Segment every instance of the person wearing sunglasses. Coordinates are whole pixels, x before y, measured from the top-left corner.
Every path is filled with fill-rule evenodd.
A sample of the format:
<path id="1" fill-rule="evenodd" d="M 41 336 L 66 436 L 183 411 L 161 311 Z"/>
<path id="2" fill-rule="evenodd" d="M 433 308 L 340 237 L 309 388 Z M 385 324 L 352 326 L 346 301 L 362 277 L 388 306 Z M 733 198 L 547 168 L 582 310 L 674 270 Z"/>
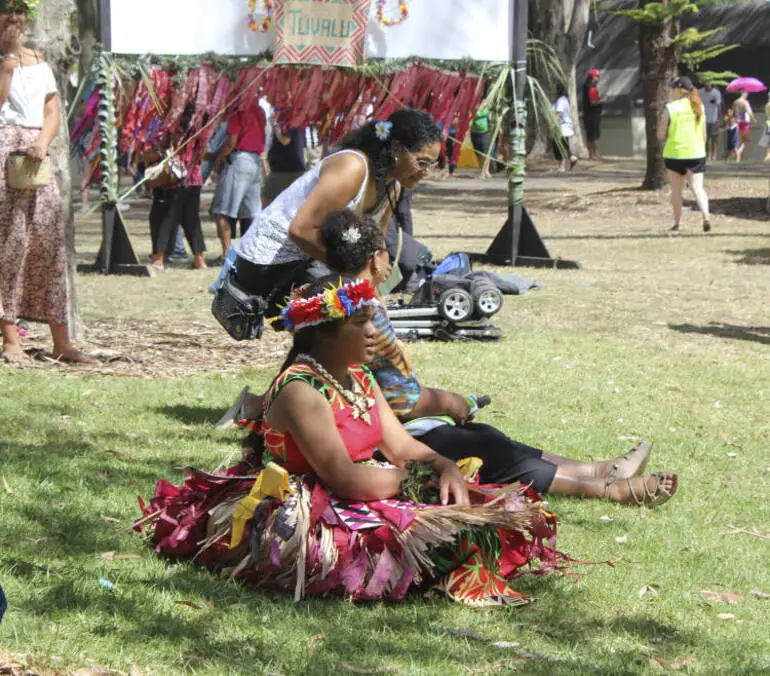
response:
<path id="1" fill-rule="evenodd" d="M 296 180 L 257 216 L 240 243 L 234 269 L 237 281 L 244 291 L 267 299 L 266 319 L 274 318 L 291 289 L 309 280 L 319 265 L 313 265 L 314 261 L 325 264 L 326 252 L 320 237 L 320 227 L 329 214 L 347 207 L 370 218 L 385 232 L 403 192 L 413 190 L 437 162 L 441 147 L 441 131 L 431 115 L 423 111 L 405 108 L 395 112 L 386 120 L 370 121 L 344 138 L 339 148 Z"/>

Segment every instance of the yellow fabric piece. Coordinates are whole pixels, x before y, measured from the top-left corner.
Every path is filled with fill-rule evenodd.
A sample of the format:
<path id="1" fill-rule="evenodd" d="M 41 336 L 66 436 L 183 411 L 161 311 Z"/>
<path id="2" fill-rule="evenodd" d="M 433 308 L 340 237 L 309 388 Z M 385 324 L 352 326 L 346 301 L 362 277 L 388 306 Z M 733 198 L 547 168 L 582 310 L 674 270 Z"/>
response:
<path id="1" fill-rule="evenodd" d="M 462 474 L 465 479 L 470 482 L 473 482 L 477 480 L 478 474 L 483 465 L 483 461 L 477 457 L 468 457 L 460 460 L 456 463 Z"/>
<path id="2" fill-rule="evenodd" d="M 257 477 L 249 494 L 240 501 L 234 513 L 231 529 L 232 533 L 230 545 L 231 550 L 242 543 L 246 522 L 253 518 L 256 508 L 265 497 L 273 497 L 283 502 L 287 494 L 293 492 L 289 482 L 289 473 L 282 467 L 270 461 Z"/>
<path id="3" fill-rule="evenodd" d="M 669 116 L 669 126 L 667 139 L 663 152 L 664 158 L 673 159 L 699 159 L 706 157 L 705 136 L 705 114 L 701 114 L 701 119 L 697 120 L 691 104 L 689 98 L 683 98 L 666 104 Z"/>

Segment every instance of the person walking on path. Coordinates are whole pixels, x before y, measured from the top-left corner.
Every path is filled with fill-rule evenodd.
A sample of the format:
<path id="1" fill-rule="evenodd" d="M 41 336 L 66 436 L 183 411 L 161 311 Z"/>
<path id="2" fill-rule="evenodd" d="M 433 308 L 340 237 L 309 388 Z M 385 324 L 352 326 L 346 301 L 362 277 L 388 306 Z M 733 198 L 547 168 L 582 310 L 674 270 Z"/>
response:
<path id="1" fill-rule="evenodd" d="M 600 160 L 599 143 L 601 132 L 601 116 L 606 99 L 601 98 L 599 90 L 600 73 L 599 69 L 590 69 L 588 77 L 583 87 L 583 118 L 586 134 L 586 144 L 588 148 L 590 160 Z"/>
<path id="2" fill-rule="evenodd" d="M 262 175 L 270 173 L 267 163 L 263 157 L 266 141 L 266 114 L 255 98 L 247 107 L 231 116 L 227 129 L 227 140 L 217 155 L 215 167 L 221 173 L 211 209 L 216 221 L 218 234 L 222 249 L 222 257 L 226 256 L 235 235 L 233 222 L 237 219 L 250 222 L 261 213 L 261 195 Z"/>
<path id="3" fill-rule="evenodd" d="M 696 88 L 688 77 L 680 76 L 670 84 L 673 91 L 673 100 L 666 105 L 657 135 L 660 142 L 665 142 L 663 154 L 671 185 L 671 199 L 674 215 L 674 224 L 670 231 L 679 231 L 683 204 L 683 191 L 685 179 L 689 182 L 703 218 L 703 232 L 709 232 L 711 228 L 709 217 L 709 202 L 704 186 L 704 175 L 706 168 L 706 121 L 703 104 Z"/>
<path id="4" fill-rule="evenodd" d="M 554 155 L 559 163 L 559 172 L 566 172 L 574 167 L 578 160 L 577 156 L 572 152 L 571 143 L 574 136 L 574 126 L 571 113 L 569 100 L 563 87 L 560 87 L 553 108 L 559 123 L 559 136 L 555 136 L 553 140 L 553 147 Z"/>
<path id="5" fill-rule="evenodd" d="M 24 350 L 16 323 L 21 318 L 48 323 L 53 339 L 53 357 L 63 362 L 94 364 L 98 361 L 81 353 L 71 343 L 68 324 L 67 259 L 62 204 L 53 170 L 47 183 L 41 187 L 21 189 L 10 187 L 7 169 L 12 158 L 23 155 L 25 164 L 37 170 L 48 161 L 48 147 L 59 131 L 60 106 L 54 74 L 40 53 L 24 47 L 23 40 L 28 18 L 37 4 L 18 0 L 14 3 L 0 2 L 0 329 L 2 333 L 2 358 L 9 363 L 30 360 Z"/>
<path id="6" fill-rule="evenodd" d="M 738 125 L 739 143 L 736 149 L 736 161 L 741 163 L 747 144 L 751 144 L 751 124 L 756 121 L 754 114 L 748 99 L 748 92 L 744 89 L 740 89 L 738 98 L 733 102 L 733 111 L 734 117 Z"/>
<path id="7" fill-rule="evenodd" d="M 699 92 L 703 104 L 706 120 L 707 148 L 707 155 L 712 162 L 718 159 L 718 144 L 720 124 L 724 114 L 723 103 L 721 92 L 710 84 L 706 84 Z"/>

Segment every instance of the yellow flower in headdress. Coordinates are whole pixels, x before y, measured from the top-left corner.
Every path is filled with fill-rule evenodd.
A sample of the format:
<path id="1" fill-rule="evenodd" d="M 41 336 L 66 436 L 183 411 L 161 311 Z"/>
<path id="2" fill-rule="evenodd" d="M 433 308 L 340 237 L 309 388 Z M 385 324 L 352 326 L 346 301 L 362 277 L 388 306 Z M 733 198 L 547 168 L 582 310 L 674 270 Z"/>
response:
<path id="1" fill-rule="evenodd" d="M 338 288 L 334 287 L 329 289 L 325 292 L 325 299 L 326 313 L 329 319 L 343 319 L 348 316 L 344 305 L 338 294 Z"/>

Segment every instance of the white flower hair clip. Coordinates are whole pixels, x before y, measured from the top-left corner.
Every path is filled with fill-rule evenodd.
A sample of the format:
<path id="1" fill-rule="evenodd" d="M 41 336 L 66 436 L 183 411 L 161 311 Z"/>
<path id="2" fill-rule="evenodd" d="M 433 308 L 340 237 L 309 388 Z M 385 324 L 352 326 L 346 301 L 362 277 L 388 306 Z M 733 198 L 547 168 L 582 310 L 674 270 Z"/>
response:
<path id="1" fill-rule="evenodd" d="M 380 141 L 384 142 L 390 139 L 393 123 L 389 121 L 378 121 L 375 125 L 375 133 L 377 137 Z"/>
<path id="2" fill-rule="evenodd" d="M 357 243 L 361 238 L 361 234 L 358 228 L 354 226 L 352 226 L 342 233 L 342 240 L 348 243 L 353 244 Z"/>

